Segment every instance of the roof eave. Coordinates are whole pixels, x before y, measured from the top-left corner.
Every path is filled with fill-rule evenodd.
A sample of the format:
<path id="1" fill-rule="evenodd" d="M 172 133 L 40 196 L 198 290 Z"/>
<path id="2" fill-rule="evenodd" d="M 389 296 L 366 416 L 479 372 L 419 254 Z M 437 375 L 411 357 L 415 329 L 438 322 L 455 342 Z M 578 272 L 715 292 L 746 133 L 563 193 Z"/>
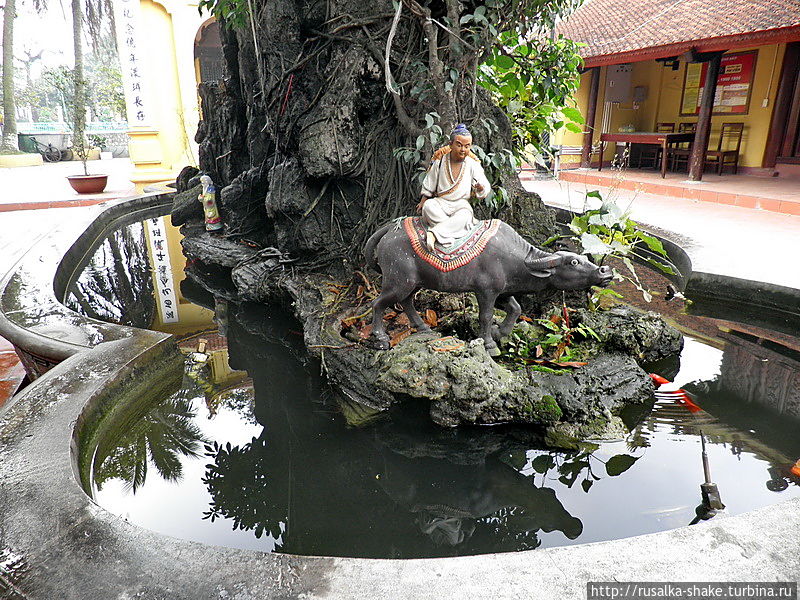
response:
<path id="1" fill-rule="evenodd" d="M 785 27 L 753 32 L 688 41 L 637 49 L 616 53 L 588 56 L 584 57 L 584 64 L 586 68 L 644 61 L 681 55 L 693 48 L 699 52 L 724 51 L 763 45 L 800 41 L 800 25 Z"/>

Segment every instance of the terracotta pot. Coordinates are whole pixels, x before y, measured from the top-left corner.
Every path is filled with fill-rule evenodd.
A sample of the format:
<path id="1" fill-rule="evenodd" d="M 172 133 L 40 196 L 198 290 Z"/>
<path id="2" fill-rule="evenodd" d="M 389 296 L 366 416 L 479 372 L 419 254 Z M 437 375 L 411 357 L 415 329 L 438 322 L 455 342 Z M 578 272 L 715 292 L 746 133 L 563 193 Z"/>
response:
<path id="1" fill-rule="evenodd" d="M 66 176 L 72 188 L 79 194 L 100 193 L 104 190 L 107 184 L 108 175 L 75 175 L 71 176 Z"/>

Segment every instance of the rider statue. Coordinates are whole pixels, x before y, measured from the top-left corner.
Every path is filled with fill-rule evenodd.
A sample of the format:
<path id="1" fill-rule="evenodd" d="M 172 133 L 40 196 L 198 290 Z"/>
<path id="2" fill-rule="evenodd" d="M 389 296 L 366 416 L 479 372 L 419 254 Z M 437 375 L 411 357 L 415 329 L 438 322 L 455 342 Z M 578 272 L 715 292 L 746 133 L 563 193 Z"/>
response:
<path id="1" fill-rule="evenodd" d="M 469 200 L 472 196 L 483 199 L 490 193 L 490 186 L 480 162 L 471 151 L 472 143 L 472 135 L 464 124 L 458 124 L 450 135 L 450 145 L 441 148 L 435 152 L 422 185 L 421 198 L 417 207 L 428 229 L 427 236 L 428 249 L 433 252 L 435 241 L 444 248 L 468 235 L 476 222 Z"/>

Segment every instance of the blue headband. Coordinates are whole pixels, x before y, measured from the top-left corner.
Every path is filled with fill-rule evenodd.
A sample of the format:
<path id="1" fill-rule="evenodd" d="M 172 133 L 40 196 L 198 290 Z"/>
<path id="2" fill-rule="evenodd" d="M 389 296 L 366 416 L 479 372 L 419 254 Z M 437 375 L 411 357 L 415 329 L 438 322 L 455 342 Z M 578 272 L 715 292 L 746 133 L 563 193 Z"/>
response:
<path id="1" fill-rule="evenodd" d="M 451 140 L 455 136 L 459 135 L 472 137 L 472 136 L 466 125 L 461 123 L 455 127 L 451 133 Z"/>

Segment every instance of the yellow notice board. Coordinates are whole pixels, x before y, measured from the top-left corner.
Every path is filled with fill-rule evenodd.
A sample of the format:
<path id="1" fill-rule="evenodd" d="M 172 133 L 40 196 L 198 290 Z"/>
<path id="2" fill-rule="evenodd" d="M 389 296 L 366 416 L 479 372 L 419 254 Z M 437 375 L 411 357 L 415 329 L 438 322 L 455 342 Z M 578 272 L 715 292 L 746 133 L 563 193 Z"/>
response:
<path id="1" fill-rule="evenodd" d="M 748 114 L 756 61 L 758 50 L 745 52 L 726 54 L 722 56 L 714 101 L 713 114 Z M 698 114 L 708 67 L 708 63 L 689 63 L 686 67 L 680 115 L 685 116 L 693 116 Z"/>

